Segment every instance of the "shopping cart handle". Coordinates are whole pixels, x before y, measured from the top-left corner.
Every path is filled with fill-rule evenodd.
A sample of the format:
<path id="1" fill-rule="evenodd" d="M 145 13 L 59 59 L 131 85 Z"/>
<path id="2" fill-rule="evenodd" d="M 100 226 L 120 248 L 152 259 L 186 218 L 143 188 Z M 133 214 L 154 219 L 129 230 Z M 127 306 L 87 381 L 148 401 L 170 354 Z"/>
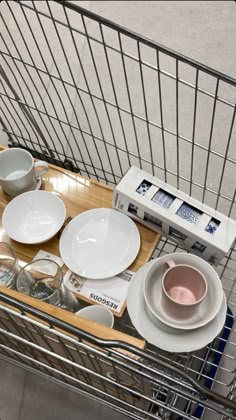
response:
<path id="1" fill-rule="evenodd" d="M 117 347 L 122 348 L 134 353 L 141 358 L 145 359 L 153 363 L 158 364 L 164 368 L 175 373 L 177 377 L 181 377 L 186 380 L 187 383 L 191 384 L 194 389 L 199 392 L 201 400 L 208 399 L 236 413 L 236 401 L 228 399 L 228 398 L 208 389 L 207 387 L 203 386 L 189 375 L 185 372 L 169 363 L 165 361 L 159 359 L 151 355 L 146 353 L 142 350 L 132 346 L 126 343 L 110 341 L 105 340 L 106 343 L 106 347 Z M 103 339 L 99 339 L 99 345 L 103 347 Z"/>
<path id="2" fill-rule="evenodd" d="M 206 397 L 212 401 L 213 401 L 224 406 L 225 407 L 229 408 L 231 410 L 236 412 L 236 401 L 232 400 L 229 399 L 219 394 L 207 389 L 208 388 L 203 388 L 203 392 L 202 393 L 199 389 L 202 395 L 204 393 Z"/>

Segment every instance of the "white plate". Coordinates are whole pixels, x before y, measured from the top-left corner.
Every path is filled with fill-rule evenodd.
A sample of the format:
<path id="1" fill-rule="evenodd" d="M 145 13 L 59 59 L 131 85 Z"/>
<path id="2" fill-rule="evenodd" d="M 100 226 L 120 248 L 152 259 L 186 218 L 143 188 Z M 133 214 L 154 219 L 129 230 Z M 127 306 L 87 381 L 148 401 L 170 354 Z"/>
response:
<path id="1" fill-rule="evenodd" d="M 60 229 L 65 221 L 66 213 L 66 209 L 64 203 L 56 194 L 46 191 L 38 191 L 32 191 L 23 193 L 11 200 L 4 210 L 2 218 L 3 227 L 10 238 L 21 243 L 28 244 L 37 244 L 45 242 L 52 238 Z"/>
<path id="2" fill-rule="evenodd" d="M 227 307 L 225 295 L 224 296 L 221 307 L 216 317 L 211 322 L 200 328 L 188 331 L 179 330 L 167 326 L 155 318 L 155 322 L 150 318 L 146 309 L 143 293 L 143 280 L 146 271 L 153 262 L 153 260 L 140 269 L 134 276 L 128 289 L 127 302 L 127 309 L 131 320 L 134 326 L 140 335 L 150 343 L 166 351 L 178 353 L 181 352 L 191 352 L 204 347 L 212 341 L 221 331 L 225 323 Z"/>
<path id="3" fill-rule="evenodd" d="M 137 227 L 133 221 L 127 216 L 115 210 L 106 208 L 98 208 L 81 213 L 68 224 L 61 235 L 59 247 L 61 256 L 64 262 L 70 270 L 79 275 L 93 279 L 109 278 L 125 270 L 133 261 L 137 256 L 140 246 L 140 235 Z"/>
<path id="4" fill-rule="evenodd" d="M 146 273 L 143 285 L 144 287 L 144 298 L 149 309 L 160 321 L 174 328 L 186 329 L 192 329 L 201 327 L 211 321 L 217 314 L 221 306 L 223 297 L 223 290 L 221 281 L 215 270 L 204 260 L 192 254 L 178 253 L 173 253 L 154 260 L 152 265 L 149 268 Z M 177 320 L 167 314 L 162 305 L 161 293 L 162 279 L 165 269 L 165 262 L 171 259 L 177 264 L 188 264 L 199 270 L 205 276 L 208 286 L 208 290 L 205 298 L 195 313 L 191 318 L 183 320 Z"/>

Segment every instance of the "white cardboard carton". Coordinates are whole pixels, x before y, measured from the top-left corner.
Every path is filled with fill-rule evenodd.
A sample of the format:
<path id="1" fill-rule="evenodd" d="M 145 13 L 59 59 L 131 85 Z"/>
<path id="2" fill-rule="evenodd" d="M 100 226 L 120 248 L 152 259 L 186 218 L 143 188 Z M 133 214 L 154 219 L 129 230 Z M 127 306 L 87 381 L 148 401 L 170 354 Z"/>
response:
<path id="1" fill-rule="evenodd" d="M 155 231 L 161 233 L 183 247 L 187 250 L 201 257 L 216 266 L 229 251 L 231 246 L 235 239 L 236 233 L 236 222 L 217 211 L 204 204 L 140 169 L 132 165 L 113 191 L 112 204 L 114 208 L 124 213 Z"/>

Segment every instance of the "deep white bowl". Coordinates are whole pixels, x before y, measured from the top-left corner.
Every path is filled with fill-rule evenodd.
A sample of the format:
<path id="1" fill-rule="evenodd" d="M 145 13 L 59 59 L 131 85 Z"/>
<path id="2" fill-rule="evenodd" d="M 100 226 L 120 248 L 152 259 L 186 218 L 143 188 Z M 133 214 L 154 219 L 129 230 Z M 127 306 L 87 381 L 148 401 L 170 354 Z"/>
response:
<path id="1" fill-rule="evenodd" d="M 108 327 L 113 328 L 114 322 L 114 316 L 110 309 L 106 307 L 99 305 L 92 305 L 84 308 L 75 313 L 83 318 L 85 318 L 95 322 L 99 323 Z"/>
<path id="2" fill-rule="evenodd" d="M 55 193 L 44 191 L 31 191 L 29 192 L 23 193 L 11 200 L 4 210 L 2 218 L 3 227 L 10 238 L 18 242 L 26 244 L 37 244 L 45 242 L 52 238 L 60 229 L 65 221 L 66 213 L 66 209 L 62 200 Z"/>

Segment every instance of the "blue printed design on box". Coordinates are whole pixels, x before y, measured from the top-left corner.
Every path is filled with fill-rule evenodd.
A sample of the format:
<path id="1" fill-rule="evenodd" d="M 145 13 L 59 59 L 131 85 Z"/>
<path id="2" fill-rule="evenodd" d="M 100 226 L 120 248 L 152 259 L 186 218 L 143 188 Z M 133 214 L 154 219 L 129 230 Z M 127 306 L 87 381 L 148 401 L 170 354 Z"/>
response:
<path id="1" fill-rule="evenodd" d="M 165 208 L 169 208 L 175 199 L 176 197 L 161 189 L 159 189 L 152 199 L 152 201 L 153 201 L 161 206 Z"/>
<path id="2" fill-rule="evenodd" d="M 205 229 L 205 231 L 211 234 L 214 234 L 218 228 L 220 224 L 220 221 L 217 220 L 212 218 L 208 224 Z"/>
<path id="3" fill-rule="evenodd" d="M 194 207 L 189 205 L 186 203 L 182 203 L 182 204 L 178 210 L 177 210 L 176 214 L 182 218 L 190 223 L 195 224 L 197 224 L 202 214 L 202 212 Z"/>
<path id="4" fill-rule="evenodd" d="M 136 190 L 136 192 L 144 196 L 149 189 L 152 185 L 149 181 L 145 180 L 143 180 L 141 184 L 140 184 Z"/>

